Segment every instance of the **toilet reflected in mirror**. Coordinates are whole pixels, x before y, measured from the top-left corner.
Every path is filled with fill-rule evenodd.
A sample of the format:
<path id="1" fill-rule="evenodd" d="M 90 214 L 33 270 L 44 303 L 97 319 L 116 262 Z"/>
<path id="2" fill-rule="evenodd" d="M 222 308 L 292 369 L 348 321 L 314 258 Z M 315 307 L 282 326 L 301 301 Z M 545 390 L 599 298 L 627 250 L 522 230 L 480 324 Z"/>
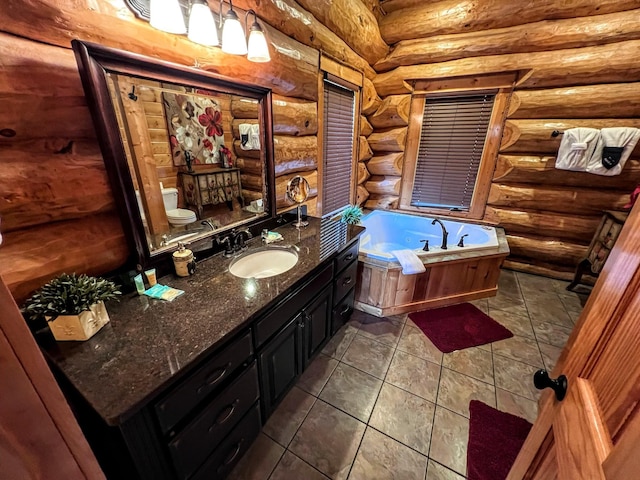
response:
<path id="1" fill-rule="evenodd" d="M 308 198 L 310 189 L 310 183 L 303 177 L 298 175 L 294 177 L 288 182 L 286 192 L 287 200 L 293 203 L 298 204 L 297 209 L 297 221 L 293 225 L 294 227 L 299 228 L 308 226 L 309 222 L 305 221 L 302 221 L 301 208 L 301 204 L 305 202 Z"/>

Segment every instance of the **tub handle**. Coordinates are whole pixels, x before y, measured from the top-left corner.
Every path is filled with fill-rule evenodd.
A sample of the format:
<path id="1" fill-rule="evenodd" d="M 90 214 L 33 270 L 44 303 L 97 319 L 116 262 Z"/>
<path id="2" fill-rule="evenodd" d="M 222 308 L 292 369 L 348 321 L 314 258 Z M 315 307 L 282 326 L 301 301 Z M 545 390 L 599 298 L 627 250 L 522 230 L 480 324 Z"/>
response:
<path id="1" fill-rule="evenodd" d="M 425 240 L 420 240 L 420 242 L 424 242 L 425 244 L 423 248 L 423 251 L 428 252 L 429 250 L 429 240 L 427 239 L 423 239 Z"/>
<path id="2" fill-rule="evenodd" d="M 459 241 L 457 245 L 459 247 L 464 247 L 464 238 L 468 236 L 468 234 L 465 234 L 461 236 Z"/>

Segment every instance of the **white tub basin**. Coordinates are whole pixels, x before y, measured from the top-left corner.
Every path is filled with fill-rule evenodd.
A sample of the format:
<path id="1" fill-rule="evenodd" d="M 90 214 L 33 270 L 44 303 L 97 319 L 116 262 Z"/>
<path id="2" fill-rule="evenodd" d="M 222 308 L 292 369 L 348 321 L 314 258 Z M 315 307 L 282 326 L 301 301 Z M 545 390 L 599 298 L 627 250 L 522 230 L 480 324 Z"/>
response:
<path id="1" fill-rule="evenodd" d="M 233 260 L 229 268 L 229 272 L 237 277 L 244 278 L 268 278 L 286 272 L 296 265 L 298 258 L 297 252 L 287 249 L 272 247 L 261 248 L 261 249 L 248 252 Z"/>

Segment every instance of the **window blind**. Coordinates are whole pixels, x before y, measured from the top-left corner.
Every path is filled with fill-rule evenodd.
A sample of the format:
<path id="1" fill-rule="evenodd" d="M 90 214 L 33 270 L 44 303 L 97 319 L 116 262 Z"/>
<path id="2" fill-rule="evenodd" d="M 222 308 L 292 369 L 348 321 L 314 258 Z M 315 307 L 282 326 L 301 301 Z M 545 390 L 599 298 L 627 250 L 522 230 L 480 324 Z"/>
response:
<path id="1" fill-rule="evenodd" d="M 354 138 L 355 92 L 325 79 L 324 84 L 324 131 L 323 150 L 324 154 L 323 165 L 323 216 L 328 216 L 343 208 L 350 203 L 350 193 L 352 170 L 353 142 Z"/>
<path id="2" fill-rule="evenodd" d="M 439 97 L 426 97 L 411 203 L 413 206 L 445 208 L 468 211 L 471 203 L 495 97 L 495 91 L 488 94 Z"/>

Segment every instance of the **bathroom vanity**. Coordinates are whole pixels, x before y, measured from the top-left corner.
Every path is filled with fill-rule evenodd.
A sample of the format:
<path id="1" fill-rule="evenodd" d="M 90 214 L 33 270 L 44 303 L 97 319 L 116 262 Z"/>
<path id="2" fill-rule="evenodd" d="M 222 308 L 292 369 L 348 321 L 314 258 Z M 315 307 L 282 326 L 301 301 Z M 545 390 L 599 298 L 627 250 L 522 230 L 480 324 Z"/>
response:
<path id="1" fill-rule="evenodd" d="M 285 224 L 277 229 L 284 237 L 282 244 L 295 245 L 299 258 L 297 264 L 287 272 L 265 279 L 239 278 L 229 273 L 230 259 L 217 255 L 199 263 L 196 274 L 185 279 L 167 275 L 158 281 L 183 290 L 185 294 L 169 303 L 132 294 L 107 306 L 112 321 L 88 342 L 56 343 L 44 332 L 40 341 L 93 449 L 108 478 L 177 479 L 222 479 L 230 472 L 258 434 L 263 424 L 314 357 L 352 313 L 356 280 L 359 237 L 364 228 L 331 221 L 309 218 L 311 225 L 301 230 Z M 258 238 L 249 242 L 249 249 L 260 246 Z"/>

